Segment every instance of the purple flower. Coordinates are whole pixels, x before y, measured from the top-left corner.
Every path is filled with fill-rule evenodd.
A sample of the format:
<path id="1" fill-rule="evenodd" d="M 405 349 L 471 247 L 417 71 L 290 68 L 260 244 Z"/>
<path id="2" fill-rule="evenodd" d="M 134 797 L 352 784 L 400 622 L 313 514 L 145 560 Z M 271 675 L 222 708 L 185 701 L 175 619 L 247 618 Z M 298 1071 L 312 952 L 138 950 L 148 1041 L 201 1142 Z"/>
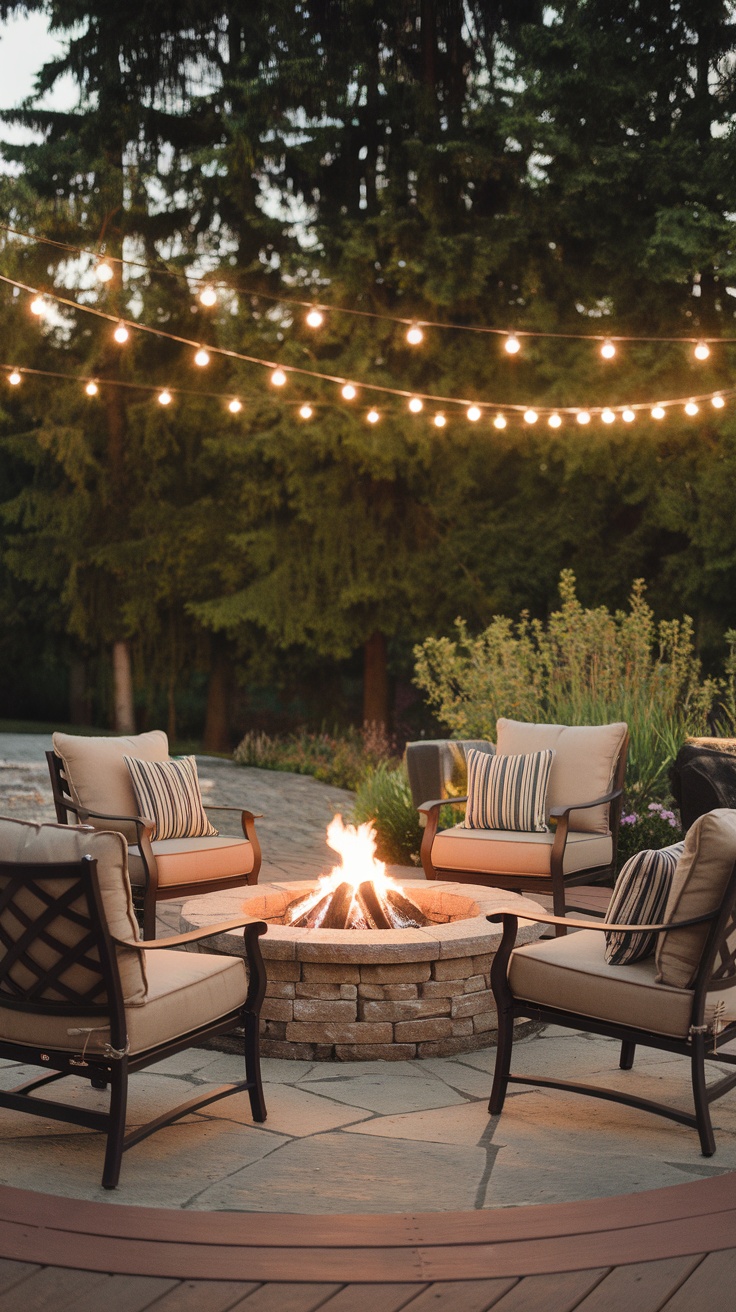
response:
<path id="1" fill-rule="evenodd" d="M 635 813 L 631 813 L 633 814 L 622 816 L 620 822 L 621 824 L 632 825 L 638 823 L 638 817 Z"/>

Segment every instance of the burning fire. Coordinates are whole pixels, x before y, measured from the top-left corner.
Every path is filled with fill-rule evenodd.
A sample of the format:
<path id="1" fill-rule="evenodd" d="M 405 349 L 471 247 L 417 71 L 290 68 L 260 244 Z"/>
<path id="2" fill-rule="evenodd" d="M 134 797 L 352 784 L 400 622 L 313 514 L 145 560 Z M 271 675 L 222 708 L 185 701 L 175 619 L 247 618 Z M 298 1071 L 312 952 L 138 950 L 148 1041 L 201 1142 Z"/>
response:
<path id="1" fill-rule="evenodd" d="M 376 834 L 373 822 L 367 821 L 359 825 L 345 824 L 338 813 L 327 827 L 326 839 L 329 847 L 340 856 L 340 864 L 333 867 L 329 874 L 321 876 L 312 892 L 292 904 L 288 912 L 289 923 L 310 927 L 365 928 L 402 927 L 428 923 L 419 909 L 406 898 L 400 885 L 387 875 L 385 863 L 376 858 Z"/>

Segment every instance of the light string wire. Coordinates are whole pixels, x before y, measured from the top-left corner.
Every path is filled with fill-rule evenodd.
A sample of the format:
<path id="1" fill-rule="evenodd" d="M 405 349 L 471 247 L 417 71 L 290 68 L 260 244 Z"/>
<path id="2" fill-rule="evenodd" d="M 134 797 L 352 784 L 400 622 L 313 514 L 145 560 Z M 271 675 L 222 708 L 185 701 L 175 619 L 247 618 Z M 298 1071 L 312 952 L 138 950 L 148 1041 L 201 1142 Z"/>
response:
<path id="1" fill-rule="evenodd" d="M 189 388 L 180 386 L 144 383 L 128 380 L 109 378 L 98 373 L 75 373 L 41 369 L 29 366 L 6 363 L 0 363 L 0 371 L 15 372 L 22 376 L 31 376 L 77 382 L 81 384 L 93 383 L 101 390 L 107 387 L 116 387 L 159 394 L 166 391 L 173 398 L 178 395 L 209 398 L 227 401 L 241 399 L 245 402 L 260 404 L 265 400 L 262 393 L 254 394 L 230 390 L 225 392 L 200 388 Z M 315 400 L 311 397 L 287 398 L 274 392 L 267 395 L 265 399 L 268 403 L 292 407 L 298 407 L 306 404 L 313 408 L 342 408 L 337 401 Z"/>
<path id="2" fill-rule="evenodd" d="M 408 327 L 428 328 L 495 336 L 534 339 L 552 339 L 597 342 L 695 344 L 700 343 L 736 343 L 736 336 L 678 335 L 643 335 L 608 332 L 585 333 L 499 328 L 439 321 L 413 316 L 401 316 L 350 307 L 327 304 L 315 298 L 303 299 L 251 289 L 206 275 L 191 275 L 164 267 L 150 265 L 142 261 L 120 257 L 24 231 L 0 222 L 0 231 L 77 255 L 86 255 L 93 259 L 125 267 L 137 268 L 156 276 L 167 276 L 187 283 L 193 282 L 199 287 L 210 287 L 303 309 L 320 309 L 330 313 L 373 319 Z"/>
<path id="3" fill-rule="evenodd" d="M 322 383 L 331 383 L 408 400 L 416 399 L 433 404 L 480 408 L 522 414 L 531 410 L 540 415 L 576 415 L 580 412 L 598 416 L 615 408 L 611 405 L 597 406 L 531 406 L 527 403 L 514 403 L 487 401 L 410 390 L 377 383 L 351 380 L 345 376 L 324 373 L 301 366 L 277 362 L 183 336 L 102 310 L 95 306 L 88 306 L 54 292 L 45 292 L 36 287 L 0 274 L 0 282 L 26 292 L 30 295 L 43 297 L 73 310 L 91 315 L 110 323 L 190 347 L 196 351 L 204 351 L 229 359 L 288 374 L 315 379 Z M 649 402 L 638 402 L 625 405 L 617 404 L 615 410 L 650 411 L 653 405 L 666 408 L 706 401 L 717 395 L 722 397 L 733 395 L 736 389 L 719 389 L 714 391 Z"/>

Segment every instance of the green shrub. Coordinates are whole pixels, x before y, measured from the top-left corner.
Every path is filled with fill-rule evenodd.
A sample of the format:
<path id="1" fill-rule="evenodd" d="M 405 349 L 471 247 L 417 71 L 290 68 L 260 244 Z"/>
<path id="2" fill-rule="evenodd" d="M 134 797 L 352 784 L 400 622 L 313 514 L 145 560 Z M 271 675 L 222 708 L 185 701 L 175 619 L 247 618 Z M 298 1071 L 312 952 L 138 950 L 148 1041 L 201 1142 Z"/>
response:
<path id="1" fill-rule="evenodd" d="M 234 751 L 234 759 L 238 764 L 309 775 L 331 785 L 355 791 L 366 774 L 382 761 L 389 760 L 395 766 L 397 761 L 391 754 L 390 741 L 373 726 L 362 731 L 353 729 L 331 734 L 309 732 L 305 730 L 282 737 L 271 736 L 261 732 L 247 733 Z"/>
<path id="2" fill-rule="evenodd" d="M 624 809 L 619 832 L 617 869 L 620 870 L 626 861 L 637 852 L 648 849 L 659 849 L 680 841 L 684 835 L 676 813 L 657 802 L 651 802 L 644 810 L 636 811 Z"/>
<path id="3" fill-rule="evenodd" d="M 498 716 L 567 724 L 596 724 L 624 720 L 629 725 L 630 739 L 626 785 L 628 797 L 638 806 L 668 795 L 668 769 L 687 736 L 708 734 L 708 714 L 718 706 L 724 725 L 736 722 L 736 633 L 725 635 L 732 646 L 723 681 L 703 678 L 700 663 L 695 653 L 691 618 L 655 622 L 642 581 L 634 582 L 627 611 L 610 612 L 606 607 L 584 608 L 577 597 L 573 572 L 563 571 L 560 584 L 561 606 L 545 623 L 523 613 L 517 622 L 497 615 L 483 633 L 473 638 L 462 619 L 456 621 L 457 637 L 430 638 L 415 649 L 417 682 L 441 722 L 457 737 L 495 738 Z"/>
<path id="4" fill-rule="evenodd" d="M 407 776 L 404 767 L 393 768 L 386 762 L 381 762 L 368 773 L 358 787 L 353 819 L 357 824 L 373 819 L 377 834 L 377 856 L 390 864 L 418 865 L 422 833 L 417 810 L 413 804 Z"/>

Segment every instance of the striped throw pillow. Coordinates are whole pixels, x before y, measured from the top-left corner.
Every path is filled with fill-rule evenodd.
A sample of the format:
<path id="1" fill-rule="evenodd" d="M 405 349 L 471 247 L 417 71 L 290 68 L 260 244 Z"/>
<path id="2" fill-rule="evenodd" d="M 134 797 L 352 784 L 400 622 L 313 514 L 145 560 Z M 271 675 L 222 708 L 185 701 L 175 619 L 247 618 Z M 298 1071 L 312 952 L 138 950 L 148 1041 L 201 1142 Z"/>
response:
<path id="1" fill-rule="evenodd" d="M 546 832 L 546 798 L 550 772 L 555 753 L 552 749 L 521 755 L 490 755 L 486 752 L 470 749 L 467 753 L 468 779 L 465 827 L 530 832 Z"/>
<path id="2" fill-rule="evenodd" d="M 606 915 L 606 920 L 613 923 L 630 924 L 662 923 L 673 878 L 677 863 L 684 850 L 684 841 L 659 850 L 644 850 L 631 857 L 625 864 L 618 875 Z M 605 961 L 612 965 L 625 965 L 644 959 L 654 951 L 658 935 L 654 933 L 606 932 Z"/>
<path id="3" fill-rule="evenodd" d="M 151 761 L 135 759 L 125 756 L 124 760 L 130 774 L 140 814 L 154 821 L 153 840 L 210 836 L 217 836 L 218 832 L 210 823 L 203 808 L 195 757 L 191 756 L 164 761 Z"/>

